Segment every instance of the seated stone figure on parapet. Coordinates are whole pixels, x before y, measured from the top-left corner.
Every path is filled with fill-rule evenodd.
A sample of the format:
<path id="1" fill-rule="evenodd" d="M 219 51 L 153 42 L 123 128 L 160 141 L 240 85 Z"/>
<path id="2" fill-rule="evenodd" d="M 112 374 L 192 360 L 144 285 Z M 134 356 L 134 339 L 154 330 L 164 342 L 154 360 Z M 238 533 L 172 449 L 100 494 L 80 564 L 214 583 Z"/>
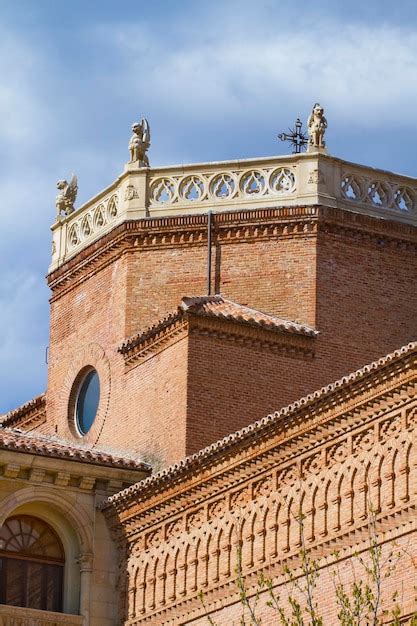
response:
<path id="1" fill-rule="evenodd" d="M 65 180 L 59 180 L 56 185 L 59 192 L 56 198 L 56 205 L 57 213 L 58 217 L 62 215 L 66 216 L 75 211 L 74 204 L 77 196 L 78 186 L 77 178 L 73 173 L 70 183 Z"/>
<path id="2" fill-rule="evenodd" d="M 309 138 L 308 151 L 313 151 L 325 148 L 324 135 L 328 125 L 326 118 L 324 116 L 324 109 L 319 103 L 315 103 L 307 123 Z"/>
<path id="3" fill-rule="evenodd" d="M 140 122 L 134 123 L 132 127 L 133 134 L 129 142 L 130 158 L 130 163 L 136 163 L 137 161 L 139 167 L 149 167 L 149 161 L 146 153 L 150 146 L 150 127 L 148 122 L 144 117 Z"/>

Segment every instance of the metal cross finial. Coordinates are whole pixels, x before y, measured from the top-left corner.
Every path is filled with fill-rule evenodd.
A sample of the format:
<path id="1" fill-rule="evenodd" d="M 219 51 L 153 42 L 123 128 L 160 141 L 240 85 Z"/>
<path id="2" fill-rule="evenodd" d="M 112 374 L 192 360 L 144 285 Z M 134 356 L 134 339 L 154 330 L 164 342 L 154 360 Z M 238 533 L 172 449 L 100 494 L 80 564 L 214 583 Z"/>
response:
<path id="1" fill-rule="evenodd" d="M 306 149 L 308 142 L 308 138 L 306 134 L 302 130 L 302 124 L 301 119 L 297 118 L 293 129 L 288 129 L 290 133 L 282 133 L 278 134 L 278 138 L 283 141 L 288 141 L 294 148 L 292 153 L 300 153 Z"/>

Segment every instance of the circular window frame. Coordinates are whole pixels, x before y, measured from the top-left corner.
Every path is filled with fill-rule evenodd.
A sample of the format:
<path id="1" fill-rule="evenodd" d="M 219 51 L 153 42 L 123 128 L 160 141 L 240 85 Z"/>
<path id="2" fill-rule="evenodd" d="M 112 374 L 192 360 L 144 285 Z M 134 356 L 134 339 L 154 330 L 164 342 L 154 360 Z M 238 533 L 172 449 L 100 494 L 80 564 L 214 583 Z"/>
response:
<path id="1" fill-rule="evenodd" d="M 73 388 L 70 397 L 69 408 L 70 416 L 72 412 L 73 429 L 74 429 L 77 436 L 84 439 L 90 432 L 94 426 L 99 411 L 101 398 L 101 382 L 99 374 L 93 366 L 88 365 L 81 369 L 81 370 L 75 379 L 73 384 Z M 80 421 L 78 415 L 78 402 L 85 383 L 90 373 L 94 373 L 97 375 L 99 383 L 99 397 L 95 414 L 90 427 L 85 433 L 80 426 Z"/>
<path id="2" fill-rule="evenodd" d="M 66 416 L 66 432 L 61 431 L 64 436 L 72 436 L 76 440 L 95 445 L 101 434 L 108 411 L 110 399 L 111 378 L 109 361 L 102 347 L 98 344 L 90 344 L 74 353 L 64 383 L 61 398 L 61 415 Z M 90 429 L 85 435 L 81 434 L 77 427 L 75 409 L 80 388 L 85 377 L 93 368 L 97 372 L 100 383 L 100 397 L 95 418 Z"/>

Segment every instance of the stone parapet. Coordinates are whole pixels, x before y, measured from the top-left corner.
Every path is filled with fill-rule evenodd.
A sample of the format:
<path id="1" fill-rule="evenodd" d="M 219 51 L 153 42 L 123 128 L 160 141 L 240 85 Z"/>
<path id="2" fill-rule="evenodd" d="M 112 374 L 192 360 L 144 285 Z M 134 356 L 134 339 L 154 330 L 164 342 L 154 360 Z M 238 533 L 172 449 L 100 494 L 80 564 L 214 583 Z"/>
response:
<path id="1" fill-rule="evenodd" d="M 126 165 L 125 170 L 113 184 L 69 215 L 59 217 L 53 226 L 52 261 L 48 271 L 52 272 L 83 249 L 125 221 L 168 216 L 202 214 L 212 211 L 219 213 L 226 211 L 278 207 L 323 205 L 410 224 L 417 224 L 417 179 L 352 163 L 318 152 L 310 152 L 288 156 L 183 165 L 157 168 L 138 167 L 135 163 Z"/>

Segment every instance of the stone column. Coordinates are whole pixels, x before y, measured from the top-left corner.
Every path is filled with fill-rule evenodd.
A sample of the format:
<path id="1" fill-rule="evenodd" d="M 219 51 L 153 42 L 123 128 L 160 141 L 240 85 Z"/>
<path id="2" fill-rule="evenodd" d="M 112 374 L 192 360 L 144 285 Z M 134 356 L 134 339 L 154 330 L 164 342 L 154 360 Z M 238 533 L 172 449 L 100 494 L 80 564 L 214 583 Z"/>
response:
<path id="1" fill-rule="evenodd" d="M 77 561 L 80 566 L 80 613 L 84 618 L 84 626 L 89 626 L 90 622 L 90 608 L 91 586 L 93 563 L 93 554 L 89 552 L 81 554 Z"/>

